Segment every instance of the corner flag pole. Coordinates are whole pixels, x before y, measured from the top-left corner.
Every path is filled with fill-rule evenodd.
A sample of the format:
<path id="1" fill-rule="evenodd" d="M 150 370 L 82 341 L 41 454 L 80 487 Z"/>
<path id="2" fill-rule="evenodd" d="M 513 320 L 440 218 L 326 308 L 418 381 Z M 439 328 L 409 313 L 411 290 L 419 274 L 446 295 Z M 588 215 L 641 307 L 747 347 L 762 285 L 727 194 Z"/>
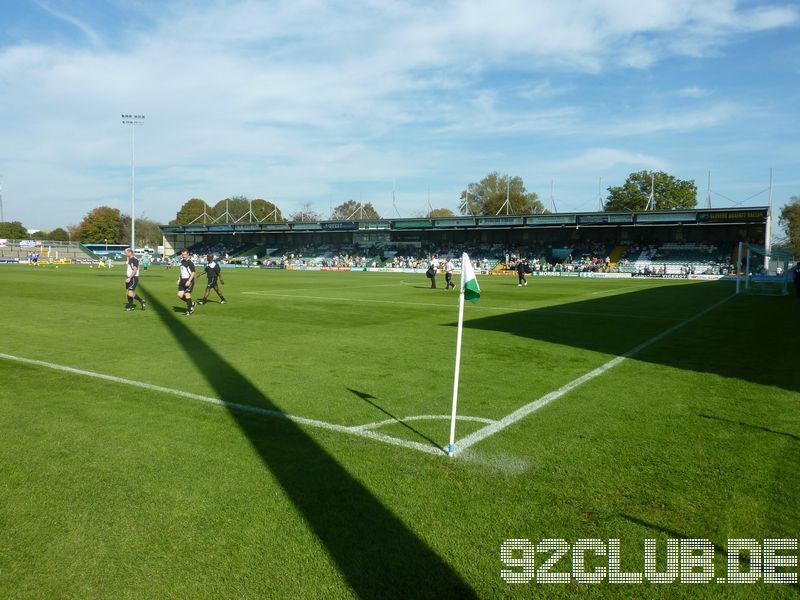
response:
<path id="1" fill-rule="evenodd" d="M 455 432 L 460 366 L 460 360 L 462 337 L 463 324 L 464 302 L 465 301 L 464 290 L 463 265 L 462 266 L 462 272 L 459 301 L 459 313 L 457 331 L 457 342 L 455 364 L 453 393 L 449 443 L 447 451 L 448 456 L 453 456 L 455 449 Z"/>

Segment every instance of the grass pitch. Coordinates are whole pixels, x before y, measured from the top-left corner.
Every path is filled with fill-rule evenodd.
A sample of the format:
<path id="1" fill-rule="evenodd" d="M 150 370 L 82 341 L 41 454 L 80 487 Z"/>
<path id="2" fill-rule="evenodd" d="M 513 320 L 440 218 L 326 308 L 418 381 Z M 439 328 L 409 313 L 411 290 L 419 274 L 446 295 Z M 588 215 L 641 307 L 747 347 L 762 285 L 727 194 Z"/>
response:
<path id="1" fill-rule="evenodd" d="M 643 539 L 707 538 L 716 545 L 715 568 L 724 575 L 728 538 L 800 538 L 797 497 L 800 490 L 800 371 L 796 368 L 800 302 L 795 298 L 735 297 L 731 282 L 704 283 L 531 277 L 523 289 L 511 278 L 481 278 L 482 298 L 466 307 L 457 439 L 478 439 L 452 459 L 437 450 L 448 442 L 458 295 L 430 288 L 422 275 L 225 270 L 227 305 L 211 302 L 187 318 L 175 294 L 176 270 L 152 269 L 143 274 L 139 291 L 150 303 L 147 311 L 124 312 L 123 270 L 3 266 L 0 275 L 0 544 L 0 597 L 506 597 L 569 597 L 582 592 L 603 596 L 797 596 L 798 586 L 543 584 L 508 585 L 501 577 L 500 547 L 506 538 L 621 539 L 623 569 L 642 572 Z M 483 429 L 649 341 L 639 352 L 549 404 L 483 438 Z M 552 570 L 570 572 L 569 556 Z"/>

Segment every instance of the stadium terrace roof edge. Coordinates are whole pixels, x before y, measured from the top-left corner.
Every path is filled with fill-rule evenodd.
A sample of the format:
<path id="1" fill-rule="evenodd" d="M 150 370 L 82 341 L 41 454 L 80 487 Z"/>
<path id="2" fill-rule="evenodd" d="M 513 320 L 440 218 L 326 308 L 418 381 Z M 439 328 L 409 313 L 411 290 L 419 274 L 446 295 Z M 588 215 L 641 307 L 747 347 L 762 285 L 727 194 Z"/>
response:
<path id="1" fill-rule="evenodd" d="M 163 234 L 204 234 L 208 233 L 231 234 L 240 233 L 361 231 L 375 230 L 472 229 L 477 230 L 493 228 L 517 227 L 588 226 L 640 226 L 694 224 L 700 225 L 745 223 L 756 224 L 766 224 L 769 213 L 768 206 L 751 207 L 701 208 L 661 211 L 583 212 L 550 213 L 522 215 L 472 216 L 467 215 L 436 218 L 420 217 L 364 220 L 284 221 L 267 221 L 244 223 L 215 223 L 160 226 Z"/>

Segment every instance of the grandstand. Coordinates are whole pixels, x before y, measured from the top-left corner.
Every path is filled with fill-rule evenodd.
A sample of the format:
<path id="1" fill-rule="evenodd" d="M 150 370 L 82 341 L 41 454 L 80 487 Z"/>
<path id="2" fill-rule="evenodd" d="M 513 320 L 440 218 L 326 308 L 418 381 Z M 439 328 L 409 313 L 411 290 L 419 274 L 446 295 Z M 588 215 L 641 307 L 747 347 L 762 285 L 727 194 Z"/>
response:
<path id="1" fill-rule="evenodd" d="M 0 240 L 0 262 L 26 262 L 29 252 L 38 252 L 40 262 L 79 262 L 87 260 L 92 260 L 97 258 L 87 247 L 77 242 L 66 242 L 30 240 Z"/>
<path id="2" fill-rule="evenodd" d="M 183 246 L 200 257 L 211 252 L 229 264 L 254 265 L 289 268 L 418 269 L 434 254 L 453 257 L 457 267 L 462 252 L 466 251 L 483 272 L 504 273 L 521 259 L 531 264 L 535 272 L 566 273 L 613 273 L 641 276 L 721 276 L 729 274 L 736 261 L 735 247 L 740 241 L 764 245 L 769 236 L 769 211 L 767 206 L 743 209 L 704 209 L 669 211 L 563 213 L 519 216 L 467 217 L 301 222 L 269 222 L 236 224 L 174 225 L 162 227 L 166 255 L 173 255 Z"/>

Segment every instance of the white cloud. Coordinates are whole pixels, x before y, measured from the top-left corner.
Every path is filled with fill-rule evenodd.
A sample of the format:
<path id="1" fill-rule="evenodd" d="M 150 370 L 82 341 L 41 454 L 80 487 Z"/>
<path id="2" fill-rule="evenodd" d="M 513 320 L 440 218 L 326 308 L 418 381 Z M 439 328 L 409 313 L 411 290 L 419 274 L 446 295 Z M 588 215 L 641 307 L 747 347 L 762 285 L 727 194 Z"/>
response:
<path id="1" fill-rule="evenodd" d="M 57 10 L 47 3 L 40 0 L 34 0 L 35 4 L 47 13 L 55 18 L 68 24 L 79 30 L 87 39 L 93 45 L 98 46 L 101 42 L 101 38 L 95 30 L 84 21 L 65 12 Z"/>
<path id="2" fill-rule="evenodd" d="M 580 155 L 567 159 L 545 164 L 542 172 L 565 173 L 573 171 L 584 171 L 594 173 L 600 173 L 613 171 L 622 166 L 636 170 L 645 169 L 667 170 L 669 166 L 668 161 L 652 155 L 611 148 L 591 148 Z"/>
<path id="3" fill-rule="evenodd" d="M 74 15 L 40 2 L 44 10 L 81 31 L 92 46 L 72 49 L 31 42 L 0 49 L 0 112 L 5 118 L 0 164 L 19 166 L 5 177 L 23 179 L 15 186 L 27 204 L 40 206 L 54 196 L 54 184 L 36 173 L 50 172 L 70 185 L 57 187 L 59 198 L 117 198 L 124 209 L 127 193 L 129 137 L 118 116 L 130 110 L 147 114 L 146 124 L 137 132 L 137 152 L 144 205 L 150 215 L 166 219 L 190 194 L 215 199 L 234 193 L 283 197 L 288 206 L 339 192 L 352 181 L 390 181 L 393 176 L 423 178 L 449 164 L 480 152 L 495 152 L 492 137 L 574 135 L 589 127 L 612 138 L 714 127 L 741 113 L 734 104 L 718 104 L 680 113 L 662 107 L 648 115 L 640 109 L 622 119 L 622 110 L 600 119 L 579 103 L 574 84 L 551 83 L 548 73 L 576 75 L 645 68 L 676 55 L 700 55 L 717 50 L 736 34 L 797 24 L 798 9 L 781 5 L 742 9 L 732 0 L 581 1 L 554 3 L 502 0 L 490 4 L 476 0 L 435 3 L 366 1 L 347 3 L 304 0 L 295 2 L 170 3 L 148 13 L 149 29 L 101 30 L 88 15 Z M 580 159 L 599 164 L 638 158 L 620 151 L 594 149 Z M 701 97 L 701 88 L 684 88 L 679 95 Z M 514 84 L 498 85 L 494 80 L 517 73 Z"/>
<path id="4" fill-rule="evenodd" d="M 676 91 L 675 94 L 680 97 L 695 98 L 699 98 L 708 96 L 711 92 L 709 90 L 699 87 L 693 86 L 695 87 L 687 87 Z"/>

